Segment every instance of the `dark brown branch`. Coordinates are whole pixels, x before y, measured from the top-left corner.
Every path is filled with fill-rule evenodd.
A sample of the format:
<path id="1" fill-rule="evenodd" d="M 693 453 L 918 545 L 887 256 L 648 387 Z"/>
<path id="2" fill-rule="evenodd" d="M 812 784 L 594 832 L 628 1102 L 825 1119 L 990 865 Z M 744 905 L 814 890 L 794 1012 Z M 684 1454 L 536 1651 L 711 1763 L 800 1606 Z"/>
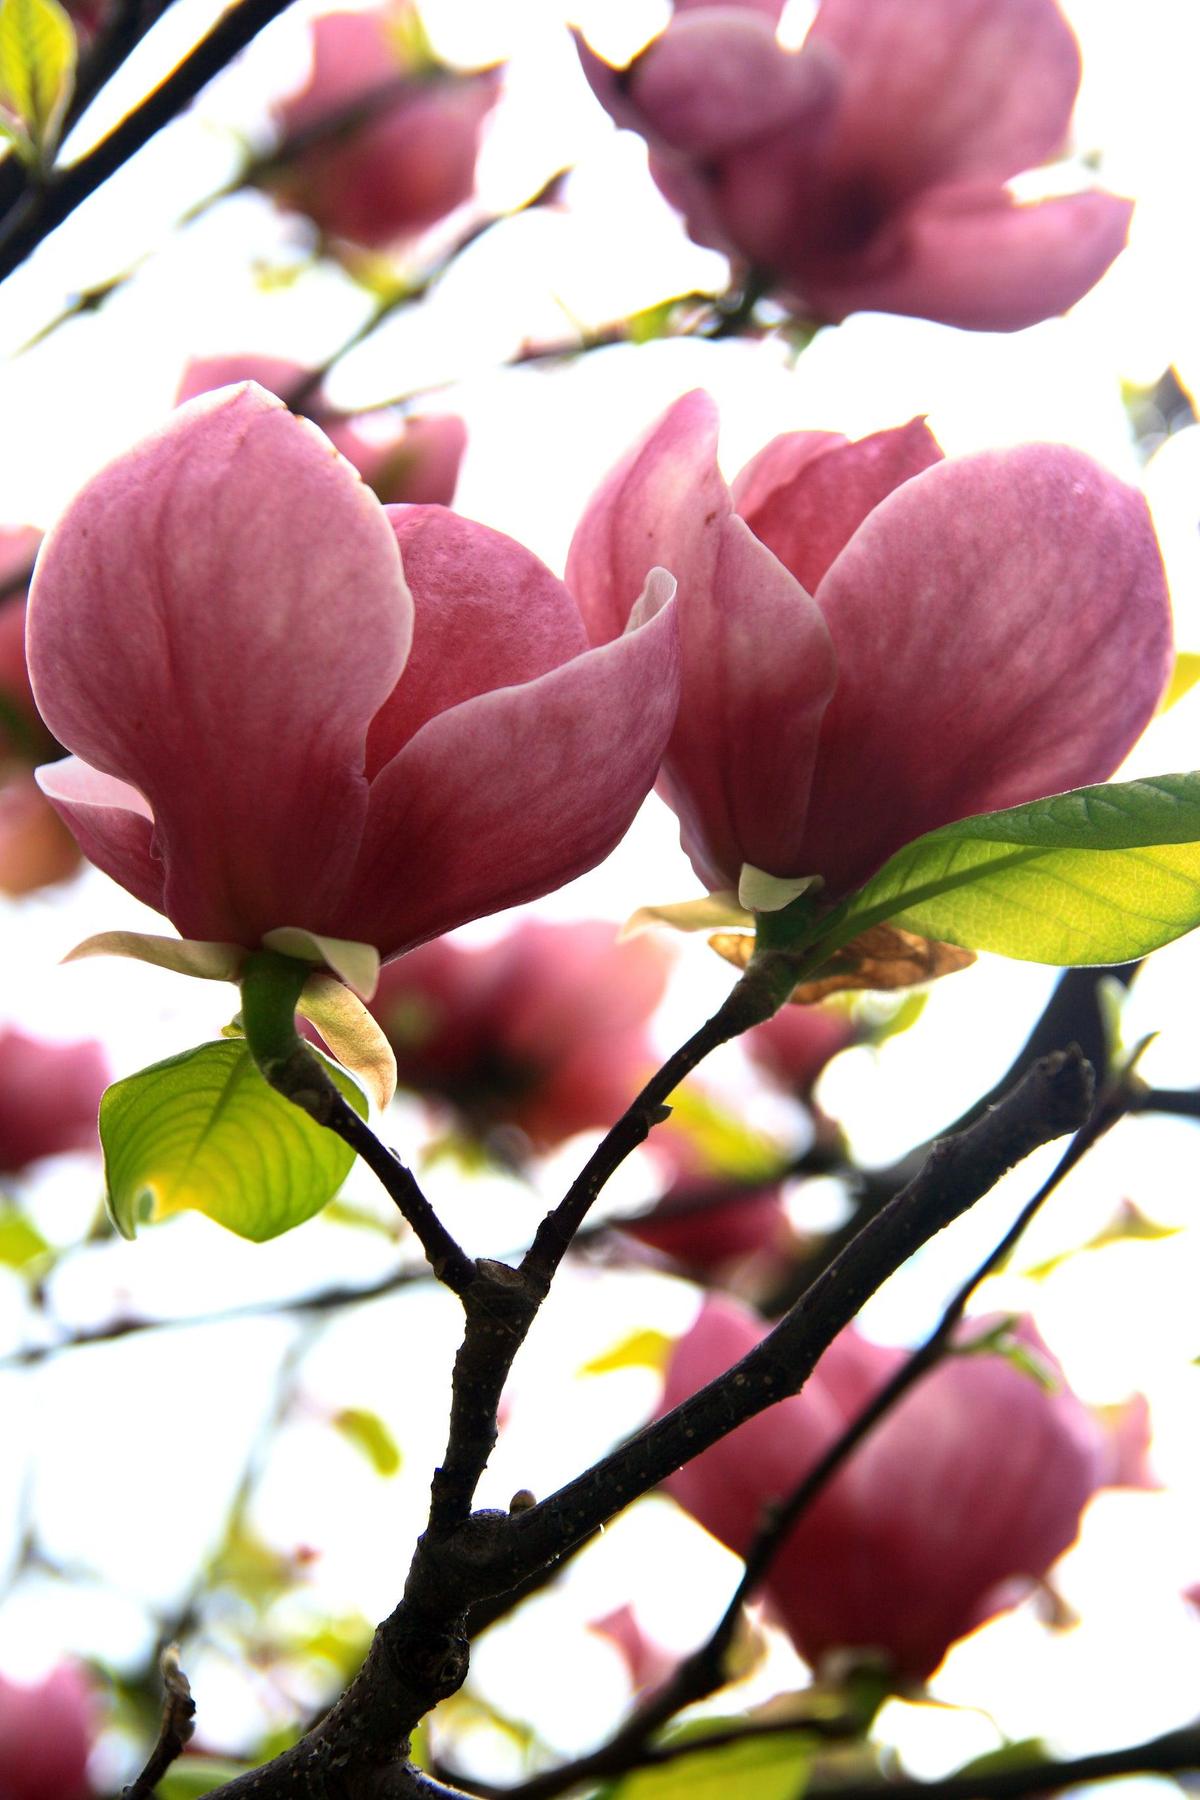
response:
<path id="1" fill-rule="evenodd" d="M 647 1083 L 589 1159 L 562 1201 L 544 1218 L 521 1265 L 523 1272 L 547 1289 L 596 1198 L 618 1167 L 668 1115 L 667 1098 L 712 1050 L 774 1015 L 790 990 L 793 981 L 784 955 L 756 957 L 717 1011 Z"/>
<path id="2" fill-rule="evenodd" d="M 13 272 L 41 242 L 196 98 L 200 91 L 288 5 L 291 0 L 238 0 L 188 56 L 92 150 L 62 172 L 55 172 L 39 185 L 28 185 L 7 212 L 0 228 L 0 282 Z"/>
<path id="3" fill-rule="evenodd" d="M 939 1141 L 916 1179 L 875 1216 L 771 1332 L 733 1368 L 514 1522 L 516 1576 L 551 1558 L 758 1412 L 801 1387 L 821 1354 L 877 1288 L 917 1249 L 987 1193 L 1007 1170 L 1039 1146 L 1083 1125 L 1094 1098 L 1091 1070 L 1076 1050 L 1040 1060 L 1008 1098 L 959 1137 Z"/>

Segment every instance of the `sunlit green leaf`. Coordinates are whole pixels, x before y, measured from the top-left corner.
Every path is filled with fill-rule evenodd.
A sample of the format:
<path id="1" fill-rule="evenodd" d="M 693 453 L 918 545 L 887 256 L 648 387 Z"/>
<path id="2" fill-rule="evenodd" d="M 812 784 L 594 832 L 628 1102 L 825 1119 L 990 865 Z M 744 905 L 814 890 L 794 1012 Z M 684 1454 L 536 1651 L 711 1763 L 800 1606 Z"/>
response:
<path id="1" fill-rule="evenodd" d="M 685 1735 L 699 1738 L 696 1754 L 682 1755 L 666 1763 L 636 1771 L 601 1790 L 601 1800 L 726 1800 L 735 1795 L 741 1800 L 800 1800 L 811 1756 L 812 1740 L 802 1734 L 755 1736 L 706 1752 L 699 1746 L 706 1732 L 713 1733 L 713 1720 L 670 1735 L 664 1742 L 677 1742 Z"/>
<path id="2" fill-rule="evenodd" d="M 33 1224 L 15 1207 L 0 1203 L 0 1265 L 15 1269 L 22 1269 L 50 1254 L 50 1246 Z"/>
<path id="3" fill-rule="evenodd" d="M 389 1477 L 398 1472 L 402 1460 L 400 1450 L 389 1428 L 377 1413 L 365 1409 L 345 1408 L 334 1415 L 333 1422 L 337 1430 L 367 1458 L 380 1476 Z"/>
<path id="4" fill-rule="evenodd" d="M 1129 1241 L 1158 1241 L 1178 1234 L 1182 1227 L 1161 1224 L 1148 1216 L 1131 1201 L 1124 1200 L 1107 1222 L 1085 1242 L 1044 1260 L 1023 1272 L 1033 1279 L 1043 1279 L 1078 1254 Z"/>
<path id="5" fill-rule="evenodd" d="M 1032 1737 L 1013 1741 L 974 1758 L 955 1772 L 954 1779 L 1003 1772 L 1046 1761 L 1049 1755 L 1045 1740 Z"/>
<path id="6" fill-rule="evenodd" d="M 825 944 L 831 949 L 885 919 L 928 937 L 1032 961 L 1061 965 L 1118 963 L 1140 957 L 1192 929 L 1200 920 L 1200 772 L 1080 789 L 1023 806 L 953 822 L 904 846 L 840 912 Z"/>
<path id="7" fill-rule="evenodd" d="M 76 41 L 72 20 L 58 0 L 0 0 L 0 105 L 6 108 L 26 135 L 36 159 L 43 160 L 54 147 L 74 85 Z"/>
<path id="8" fill-rule="evenodd" d="M 144 1218 L 161 1219 L 187 1209 L 198 1210 L 243 1237 L 262 1242 L 312 1217 L 337 1192 L 353 1161 L 353 1152 L 337 1137 L 269 1087 L 258 1071 L 244 1042 L 228 1040 L 204 1044 L 109 1087 L 100 1106 L 100 1137 L 104 1149 L 108 1207 L 118 1230 L 128 1238 Z M 362 1117 L 366 1112 L 365 1098 L 347 1075 L 327 1059 L 322 1060 L 341 1091 Z"/>
<path id="9" fill-rule="evenodd" d="M 603 1374 L 629 1368 L 646 1367 L 656 1371 L 664 1369 L 675 1340 L 663 1332 L 648 1328 L 634 1332 L 620 1341 L 617 1345 L 586 1363 L 581 1370 L 582 1374 Z"/>

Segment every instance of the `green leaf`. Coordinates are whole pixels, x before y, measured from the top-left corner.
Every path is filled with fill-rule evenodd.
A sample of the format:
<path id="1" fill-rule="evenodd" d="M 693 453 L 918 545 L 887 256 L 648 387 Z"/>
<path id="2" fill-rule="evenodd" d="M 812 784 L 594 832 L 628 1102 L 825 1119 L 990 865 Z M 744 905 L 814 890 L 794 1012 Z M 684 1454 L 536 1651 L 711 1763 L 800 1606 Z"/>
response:
<path id="1" fill-rule="evenodd" d="M 20 1270 L 52 1254 L 49 1244 L 32 1223 L 15 1207 L 9 1204 L 0 1204 L 0 1265 Z"/>
<path id="2" fill-rule="evenodd" d="M 361 1452 L 365 1455 L 380 1476 L 389 1477 L 397 1473 L 401 1466 L 402 1458 L 394 1437 L 385 1422 L 373 1411 L 356 1408 L 344 1408 L 333 1417 L 333 1425 Z"/>
<path id="3" fill-rule="evenodd" d="M 697 1753 L 637 1771 L 602 1789 L 598 1800 L 730 1800 L 796 1800 L 802 1794 L 812 1753 L 812 1739 L 802 1733 L 756 1736 L 706 1752 L 702 1748 L 702 1732 L 714 1730 L 713 1720 L 689 1727 L 687 1735 L 698 1735 Z M 663 1740 L 668 1744 L 685 1735 L 680 1731 Z"/>
<path id="4" fill-rule="evenodd" d="M 1180 650 L 1176 655 L 1170 680 L 1159 710 L 1164 712 L 1170 709 L 1192 689 L 1200 679 L 1200 652 Z"/>
<path id="5" fill-rule="evenodd" d="M 160 1780 L 155 1790 L 158 1800 L 197 1800 L 238 1776 L 246 1773 L 251 1765 L 185 1754 Z"/>
<path id="6" fill-rule="evenodd" d="M 340 1187 L 355 1157 L 350 1147 L 268 1086 L 256 1068 L 246 1042 L 225 1040 L 209 1043 L 158 1064 L 109 1088 L 100 1104 L 100 1123 L 110 1216 L 123 1236 L 132 1238 L 137 1223 L 146 1217 L 161 1219 L 186 1209 L 200 1211 L 240 1236 L 261 1242 L 301 1223 L 319 1211 Z M 365 1098 L 343 1070 L 321 1058 L 337 1086 L 362 1117 L 366 1112 Z"/>
<path id="7" fill-rule="evenodd" d="M 58 0 L 0 0 L 0 102 L 15 118 L 27 136 L 37 159 L 44 162 L 54 147 L 73 88 L 76 58 L 76 37 L 71 19 Z"/>
<path id="8" fill-rule="evenodd" d="M 820 949 L 828 954 L 869 927 L 888 920 L 919 934 L 971 948 L 1059 966 L 1117 963 L 1142 957 L 1200 924 L 1200 772 L 1190 772 L 1129 783 L 1087 787 L 1014 808 L 959 820 L 905 845 L 835 916 L 835 929 L 820 941 Z"/>

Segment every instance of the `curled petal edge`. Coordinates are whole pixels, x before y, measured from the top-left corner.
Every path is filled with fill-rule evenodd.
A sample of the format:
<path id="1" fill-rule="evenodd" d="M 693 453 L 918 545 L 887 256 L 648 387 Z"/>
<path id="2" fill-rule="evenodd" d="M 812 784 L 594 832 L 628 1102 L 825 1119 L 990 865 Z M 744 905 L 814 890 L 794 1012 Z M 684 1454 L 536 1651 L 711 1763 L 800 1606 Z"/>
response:
<path id="1" fill-rule="evenodd" d="M 117 955 L 198 978 L 236 982 L 248 952 L 238 945 L 213 941 L 182 939 L 124 930 L 113 930 L 92 935 L 71 949 L 62 959 L 64 963 L 98 955 Z"/>
<path id="2" fill-rule="evenodd" d="M 736 893 L 723 890 L 678 903 L 651 904 L 638 908 L 618 931 L 618 941 L 626 941 L 662 924 L 684 932 L 710 931 L 722 926 L 754 927 L 753 914 L 740 905 Z"/>
<path id="3" fill-rule="evenodd" d="M 331 974 L 315 973 L 304 984 L 296 1010 L 316 1027 L 336 1060 L 361 1080 L 377 1110 L 384 1111 L 397 1091 L 397 1068 L 395 1056 L 381 1027 L 355 992 Z"/>

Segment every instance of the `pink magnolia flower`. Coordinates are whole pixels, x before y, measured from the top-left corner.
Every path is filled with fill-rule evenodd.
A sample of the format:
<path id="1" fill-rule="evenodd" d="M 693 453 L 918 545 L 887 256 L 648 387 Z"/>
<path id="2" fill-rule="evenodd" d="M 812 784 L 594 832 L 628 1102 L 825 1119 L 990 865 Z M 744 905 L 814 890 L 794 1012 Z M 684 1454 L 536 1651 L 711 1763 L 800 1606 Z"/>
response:
<path id="1" fill-rule="evenodd" d="M 616 123 L 638 131 L 650 143 L 652 175 L 668 199 L 684 213 L 691 237 L 744 261 L 811 316 L 834 321 L 862 309 L 912 314 L 967 328 L 1012 331 L 1062 312 L 1091 288 L 1122 249 L 1132 204 L 1097 190 L 1019 204 L 1006 186 L 1010 178 L 1062 151 L 1081 73 L 1077 45 L 1054 0 L 823 0 L 801 49 L 785 50 L 774 37 L 774 5 L 691 6 L 623 71 L 616 71 L 580 43 L 584 72 Z"/>
<path id="2" fill-rule="evenodd" d="M 65 1663 L 36 1684 L 17 1683 L 0 1675 L 0 1792 L 6 1800 L 88 1800 L 94 1791 L 86 1771 L 95 1726 L 93 1694 L 80 1669 Z"/>
<path id="3" fill-rule="evenodd" d="M 402 3 L 370 12 L 334 12 L 316 19 L 312 27 L 313 64 L 307 86 L 273 109 L 285 145 L 362 104 L 372 112 L 363 122 L 297 152 L 271 180 L 272 189 L 283 202 L 308 214 L 324 232 L 368 249 L 383 249 L 436 223 L 472 195 L 481 126 L 498 98 L 500 73 L 496 68 L 468 75 L 416 64 L 403 46 L 413 9 Z"/>
<path id="4" fill-rule="evenodd" d="M 384 504 L 451 504 L 466 443 L 466 429 L 461 418 L 450 415 L 406 418 L 400 429 L 385 437 L 368 436 L 354 420 L 332 416 L 318 398 L 304 401 L 303 412 L 322 428 L 336 448 L 350 461 Z M 242 354 L 192 359 L 185 369 L 175 401 L 179 405 L 201 394 L 242 381 L 253 381 L 285 401 L 304 384 L 310 372 L 299 364 L 266 355 Z"/>
<path id="5" fill-rule="evenodd" d="M 654 1210 L 639 1220 L 623 1222 L 620 1229 L 698 1279 L 719 1278 L 726 1272 L 752 1258 L 766 1269 L 783 1260 L 792 1237 L 779 1188 L 738 1192 L 728 1180 L 687 1180 L 668 1190 Z"/>
<path id="6" fill-rule="evenodd" d="M 736 889 L 744 863 L 782 878 L 822 877 L 830 900 L 855 889 L 904 843 L 946 822 L 1102 779 L 1118 765 L 1151 716 L 1169 673 L 1170 617 L 1160 556 L 1143 498 L 1075 449 L 1040 444 L 947 462 L 921 420 L 853 443 L 819 431 L 788 434 L 767 445 L 728 489 L 716 463 L 717 416 L 710 398 L 697 391 L 681 399 L 601 484 L 575 533 L 566 575 L 598 644 L 618 634 L 650 564 L 661 560 L 678 579 L 684 691 L 659 787 L 680 818 L 682 845 L 710 890 Z"/>
<path id="7" fill-rule="evenodd" d="M 948 1358 L 916 1385 L 872 1432 L 792 1531 L 768 1575 L 767 1592 L 800 1651 L 811 1664 L 836 1648 L 883 1651 L 899 1677 L 920 1681 L 931 1675 L 953 1642 L 1019 1600 L 1075 1539 L 1082 1510 L 1094 1492 L 1110 1479 L 1110 1450 L 1104 1428 L 1065 1384 L 1049 1391 L 997 1353 Z M 800 1394 L 767 1409 L 672 1476 L 667 1486 L 679 1503 L 731 1549 L 744 1554 L 761 1524 L 766 1503 L 789 1493 L 904 1360 L 905 1352 L 872 1344 L 850 1326 L 833 1342 Z M 767 1333 L 767 1325 L 726 1298 L 709 1298 L 690 1332 L 677 1344 L 668 1370 L 662 1410 L 672 1407 L 737 1361 Z M 1018 1335 L 1061 1382 L 1061 1373 L 1028 1320 Z"/>
<path id="8" fill-rule="evenodd" d="M 26 580 L 41 541 L 41 533 L 32 527 L 0 529 L 0 893 L 18 897 L 71 875 L 80 863 L 78 848 L 42 795 L 32 776 L 33 765 L 54 755 L 58 748 L 40 717 L 34 701 L 25 656 Z"/>
<path id="9" fill-rule="evenodd" d="M 529 919 L 490 946 L 475 948 L 442 939 L 422 946 L 385 970 L 371 1007 L 393 1047 L 401 1086 L 448 1101 L 470 1131 L 484 1138 L 498 1126 L 516 1127 L 537 1150 L 547 1150 L 580 1130 L 614 1124 L 657 1062 L 646 1028 L 665 986 L 666 958 L 660 945 L 648 937 L 618 943 L 613 926 L 596 921 L 556 924 Z"/>
<path id="10" fill-rule="evenodd" d="M 0 1029 L 0 1173 L 16 1174 L 41 1157 L 98 1147 L 97 1116 L 101 1097 L 111 1078 L 102 1046 L 93 1041 L 57 1044 L 35 1039 L 14 1028 Z"/>
<path id="11" fill-rule="evenodd" d="M 653 577 L 635 630 L 592 652 L 571 593 L 529 552 L 503 535 L 434 507 L 384 509 L 318 430 L 251 385 L 199 398 L 88 483 L 47 538 L 30 597 L 29 664 L 42 715 L 75 757 L 39 771 L 42 784 L 91 859 L 188 936 L 252 948 L 280 925 L 365 943 L 390 956 L 471 918 L 540 895 L 597 863 L 619 841 L 653 779 L 677 704 L 677 645 L 668 576 Z"/>

